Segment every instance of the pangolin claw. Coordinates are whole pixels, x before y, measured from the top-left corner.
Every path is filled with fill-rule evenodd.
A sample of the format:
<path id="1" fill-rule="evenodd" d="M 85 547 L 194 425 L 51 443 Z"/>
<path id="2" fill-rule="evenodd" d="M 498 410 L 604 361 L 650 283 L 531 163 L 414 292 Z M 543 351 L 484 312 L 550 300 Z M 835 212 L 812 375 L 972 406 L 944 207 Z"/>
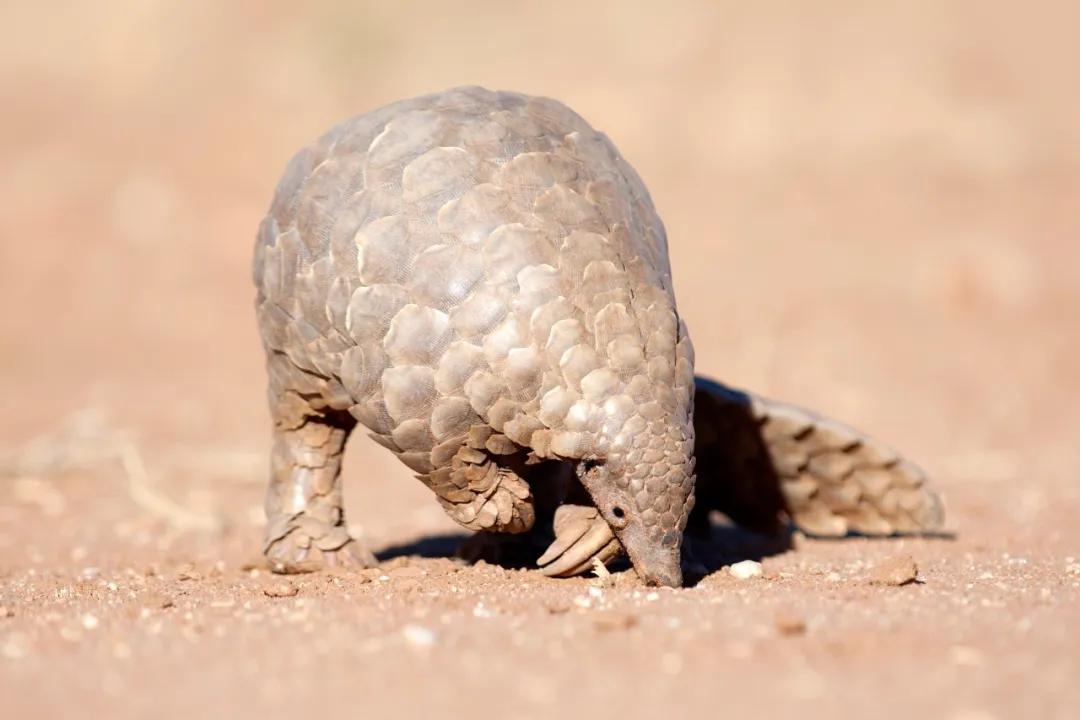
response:
<path id="1" fill-rule="evenodd" d="M 591 568 L 595 560 L 606 563 L 621 554 L 622 547 L 608 524 L 594 507 L 571 505 L 562 505 L 556 511 L 554 525 L 556 539 L 537 561 L 542 573 L 551 577 L 566 577 L 582 573 Z"/>

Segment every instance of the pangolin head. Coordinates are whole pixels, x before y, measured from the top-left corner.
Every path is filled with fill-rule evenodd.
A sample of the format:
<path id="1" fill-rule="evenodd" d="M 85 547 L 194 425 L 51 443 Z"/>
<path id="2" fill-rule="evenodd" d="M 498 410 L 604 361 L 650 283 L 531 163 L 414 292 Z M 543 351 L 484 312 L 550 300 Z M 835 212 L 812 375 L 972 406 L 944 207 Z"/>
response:
<path id="1" fill-rule="evenodd" d="M 682 586 L 681 545 L 687 520 L 694 503 L 694 434 L 684 403 L 672 404 L 667 412 L 662 410 L 659 402 L 652 401 L 643 404 L 633 418 L 615 433 L 607 457 L 581 460 L 577 465 L 578 477 L 625 549 L 637 573 L 647 584 L 674 587 Z"/>
<path id="2" fill-rule="evenodd" d="M 556 457 L 575 461 L 578 478 L 630 558 L 639 576 L 649 585 L 681 586 L 681 547 L 683 534 L 694 501 L 693 348 L 684 324 L 678 318 L 672 297 L 660 288 L 638 287 L 634 294 L 639 303 L 632 318 L 623 305 L 609 306 L 596 314 L 597 347 L 606 350 L 605 366 L 600 366 L 595 350 L 574 346 L 561 354 L 560 368 L 568 386 L 552 388 L 541 397 L 538 419 L 551 429 L 549 452 Z M 604 341 L 611 325 L 628 329 L 624 335 Z M 558 337 L 559 324 L 552 327 L 552 336 Z M 618 315 L 631 322 L 615 323 Z"/>

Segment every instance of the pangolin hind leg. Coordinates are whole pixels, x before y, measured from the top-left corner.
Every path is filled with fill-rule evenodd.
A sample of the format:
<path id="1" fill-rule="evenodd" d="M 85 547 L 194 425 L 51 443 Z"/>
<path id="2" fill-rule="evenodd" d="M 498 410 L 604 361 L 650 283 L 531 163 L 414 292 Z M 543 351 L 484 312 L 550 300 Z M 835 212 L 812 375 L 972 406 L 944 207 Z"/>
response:
<path id="1" fill-rule="evenodd" d="M 274 420 L 271 478 L 266 498 L 267 526 L 264 551 L 273 571 L 284 573 L 310 572 L 327 566 L 370 567 L 376 563 L 373 554 L 350 536 L 345 525 L 340 474 L 343 451 L 355 421 L 347 412 L 310 408 L 302 396 L 292 394 L 281 402 L 273 404 Z"/>

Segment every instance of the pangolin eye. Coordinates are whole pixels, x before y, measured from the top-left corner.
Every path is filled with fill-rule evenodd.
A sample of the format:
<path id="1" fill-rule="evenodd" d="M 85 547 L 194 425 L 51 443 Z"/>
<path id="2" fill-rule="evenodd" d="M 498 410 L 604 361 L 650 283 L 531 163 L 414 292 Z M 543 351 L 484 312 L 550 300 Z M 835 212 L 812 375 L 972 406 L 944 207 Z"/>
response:
<path id="1" fill-rule="evenodd" d="M 616 529 L 620 529 L 626 526 L 627 522 L 626 512 L 622 506 L 618 505 L 614 505 L 611 509 L 612 520 L 612 524 Z"/>
<path id="2" fill-rule="evenodd" d="M 604 461 L 596 459 L 585 459 L 583 462 L 583 468 L 586 473 L 602 465 Z"/>

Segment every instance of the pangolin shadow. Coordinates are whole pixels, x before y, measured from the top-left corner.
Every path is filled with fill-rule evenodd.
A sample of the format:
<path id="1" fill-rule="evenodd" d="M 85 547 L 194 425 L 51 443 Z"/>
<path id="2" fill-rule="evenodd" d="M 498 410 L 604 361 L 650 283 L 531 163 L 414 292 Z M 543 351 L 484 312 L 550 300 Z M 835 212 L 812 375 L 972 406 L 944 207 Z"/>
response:
<path id="1" fill-rule="evenodd" d="M 536 560 L 544 550 L 543 541 L 535 542 L 529 537 L 449 532 L 423 536 L 413 541 L 389 546 L 375 553 L 380 563 L 403 557 L 434 558 L 461 558 L 471 563 L 481 560 L 508 569 L 537 569 Z M 688 538 L 685 544 L 687 551 L 684 563 L 684 575 L 687 586 L 693 586 L 704 577 L 727 565 L 747 559 L 759 560 L 791 549 L 791 535 L 786 526 L 780 534 L 772 536 L 756 533 L 732 524 L 721 515 L 711 519 L 706 535 Z M 612 572 L 626 571 L 631 567 L 626 558 L 620 558 L 607 564 Z M 482 541 L 480 555 L 472 544 L 474 540 Z M 485 554 L 483 548 L 498 548 L 497 554 Z"/>

